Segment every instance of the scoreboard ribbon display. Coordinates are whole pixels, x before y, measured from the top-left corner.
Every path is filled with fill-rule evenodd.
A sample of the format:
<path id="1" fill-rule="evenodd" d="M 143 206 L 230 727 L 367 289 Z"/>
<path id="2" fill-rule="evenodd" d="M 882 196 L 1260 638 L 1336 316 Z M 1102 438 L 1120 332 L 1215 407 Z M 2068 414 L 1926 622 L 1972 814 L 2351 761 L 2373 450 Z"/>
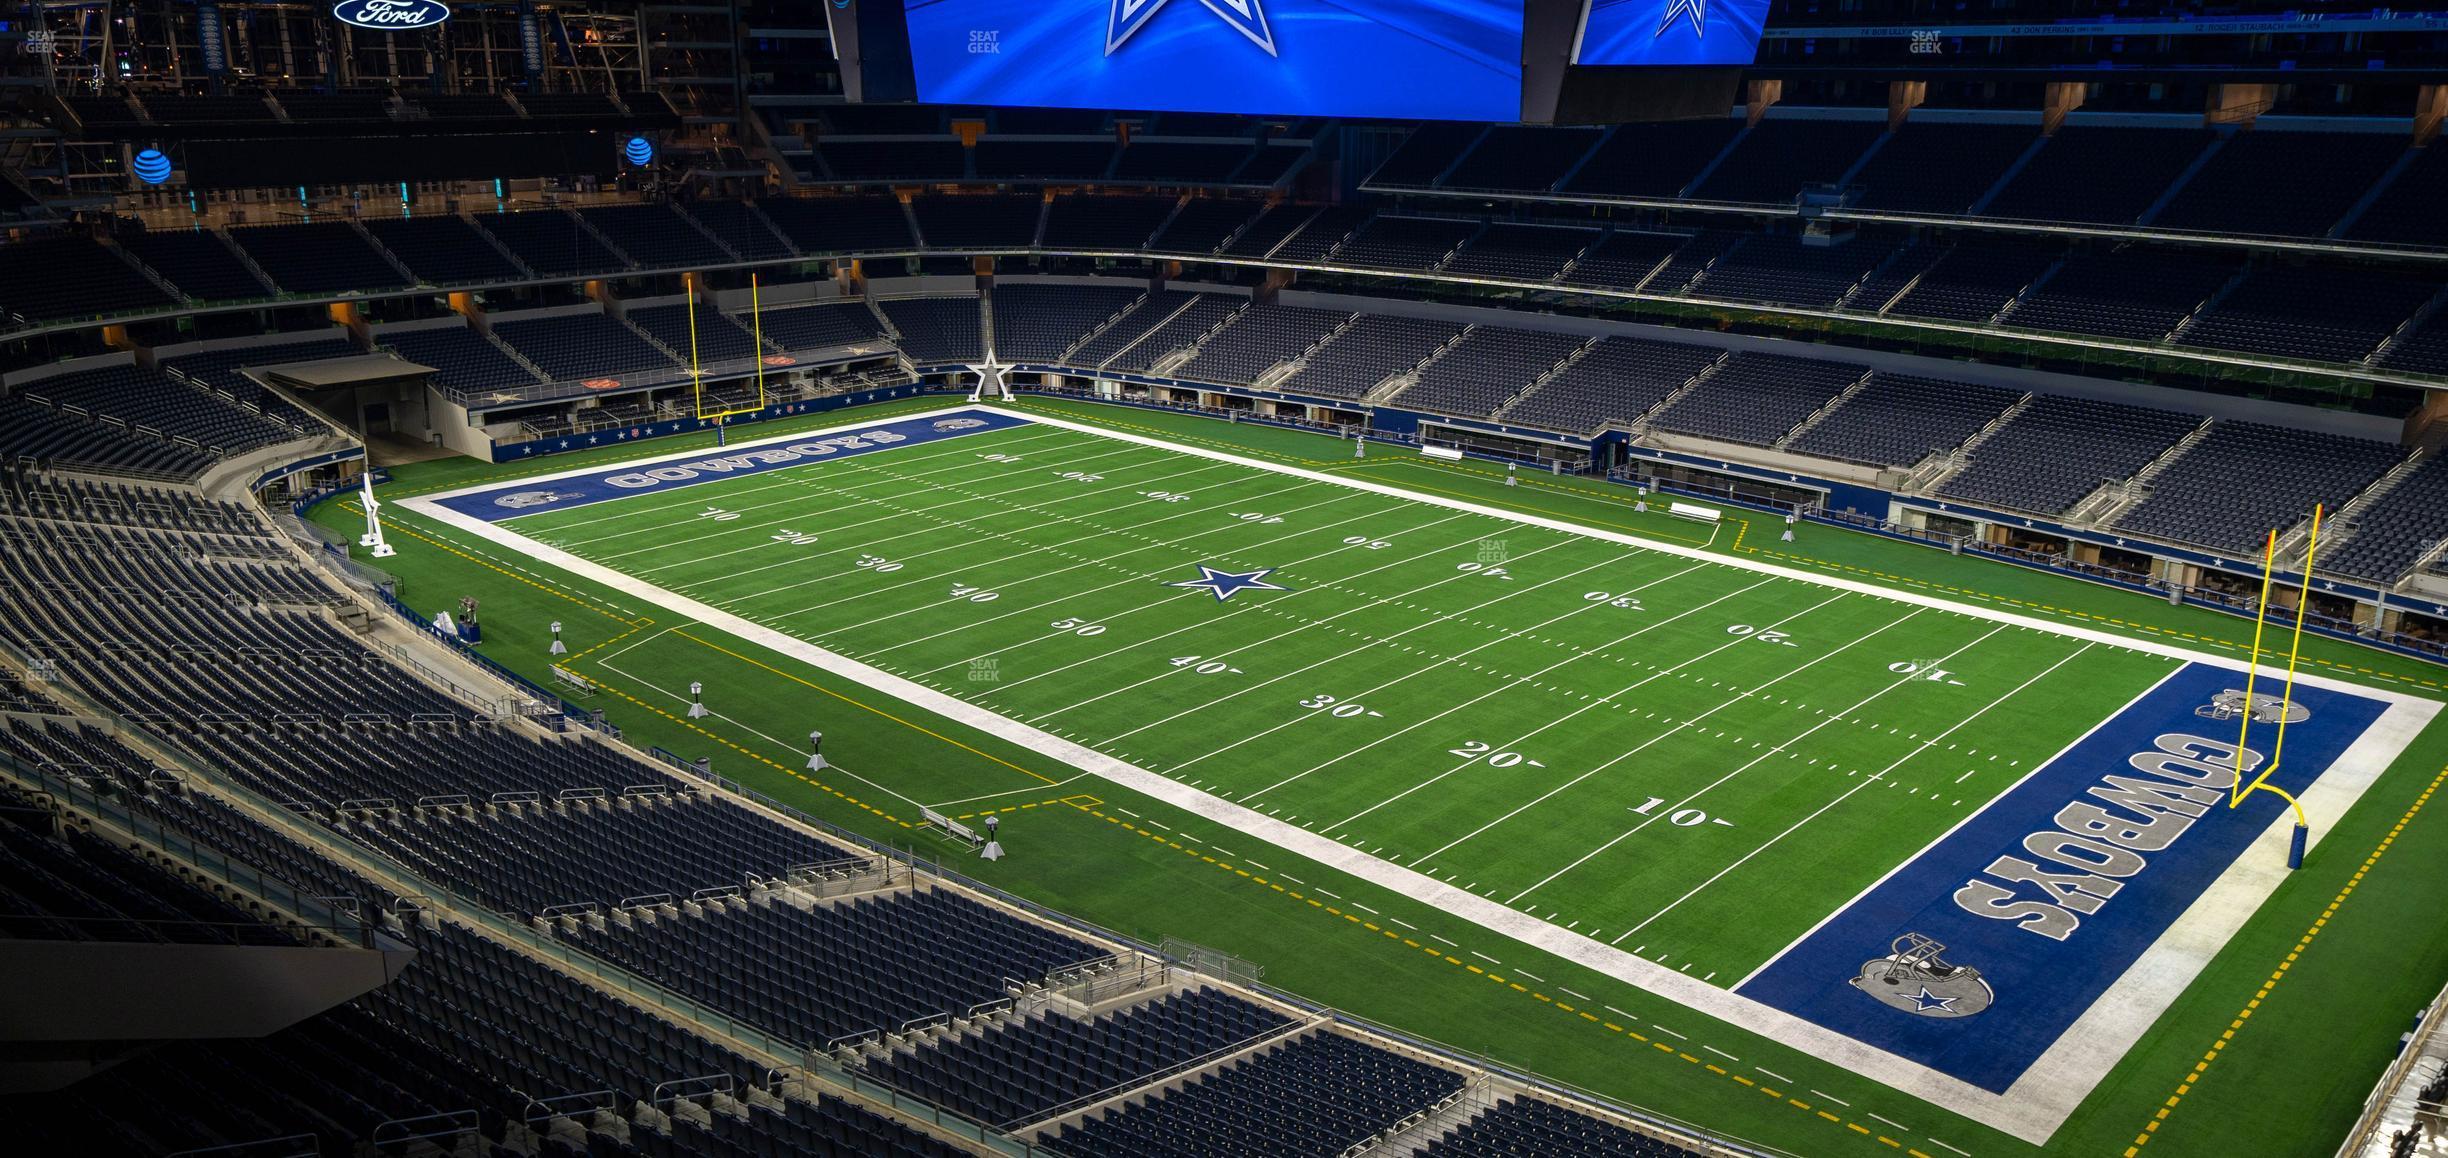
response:
<path id="1" fill-rule="evenodd" d="M 1589 0 L 1576 41 L 1573 62 L 1582 65 L 1635 66 L 1747 66 L 1754 62 L 1769 6 L 1768 0 Z"/>
<path id="2" fill-rule="evenodd" d="M 1001 0 L 910 0 L 907 17 L 919 97 L 922 102 L 1198 112 L 1514 121 L 1521 112 L 1522 5 L 1519 0 L 1041 0 L 1023 5 Z"/>

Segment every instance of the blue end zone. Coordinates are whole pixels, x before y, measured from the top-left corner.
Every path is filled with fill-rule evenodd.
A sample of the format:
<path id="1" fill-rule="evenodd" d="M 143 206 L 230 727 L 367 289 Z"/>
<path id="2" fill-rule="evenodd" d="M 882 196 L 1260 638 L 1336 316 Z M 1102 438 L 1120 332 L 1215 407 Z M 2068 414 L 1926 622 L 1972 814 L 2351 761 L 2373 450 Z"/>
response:
<path id="1" fill-rule="evenodd" d="M 438 500 L 436 505 L 490 523 L 551 511 L 559 511 L 630 496 L 661 493 L 697 484 L 1028 424 L 1025 417 L 981 408 L 956 414 L 885 422 L 852 430 L 773 439 L 728 450 L 698 450 L 545 480 L 523 480 Z"/>
<path id="2" fill-rule="evenodd" d="M 2288 807 L 2275 793 L 2255 792 L 2232 810 L 2227 803 L 2240 720 L 2197 715 L 2221 692 L 2243 687 L 2241 673 L 2192 663 L 2002 796 L 1737 988 L 1743 995 L 1993 1092 L 2006 1091 Z M 2283 764 L 2269 782 L 2300 795 L 2385 711 L 2379 700 L 2298 685 L 2295 700 L 2311 714 L 2288 724 Z M 1944 943 L 1946 962 L 1976 969 L 1981 979 L 1852 983 L 1908 932 Z M 2247 768 L 2261 764 L 2276 740 L 2277 724 L 2256 721 L 2247 744 Z"/>

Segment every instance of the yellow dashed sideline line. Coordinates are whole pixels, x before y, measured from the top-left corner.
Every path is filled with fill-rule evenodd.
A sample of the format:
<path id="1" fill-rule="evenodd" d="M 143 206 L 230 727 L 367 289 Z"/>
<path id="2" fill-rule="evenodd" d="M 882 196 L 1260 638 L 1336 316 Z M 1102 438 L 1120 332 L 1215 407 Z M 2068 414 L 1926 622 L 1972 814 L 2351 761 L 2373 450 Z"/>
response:
<path id="1" fill-rule="evenodd" d="M 2210 1046 L 2122 1154 L 2127 1158 L 2135 1158 L 2157 1133 L 2164 1122 L 2197 1083 L 2282 980 L 2351 895 L 2436 792 L 2448 781 L 2448 768 L 2443 768 L 2388 832 L 2255 993 Z"/>
<path id="2" fill-rule="evenodd" d="M 1056 785 L 1061 782 L 1033 771 L 870 705 L 750 657 L 697 637 L 682 629 L 674 629 L 674 634 L 866 711 L 1038 780 L 1047 785 Z"/>
<path id="3" fill-rule="evenodd" d="M 749 758 L 792 777 L 903 828 L 913 828 L 917 826 L 828 784 L 810 777 L 804 771 L 778 763 L 759 753 L 661 708 L 599 681 L 599 688 L 733 750 Z"/>
<path id="4" fill-rule="evenodd" d="M 1863 1137 L 1872 1137 L 1890 1147 L 1901 1147 L 1897 1141 L 1873 1133 L 1869 1128 L 1762 1086 L 1751 1080 L 1663 1042 L 1656 1042 L 1637 1032 L 1598 1017 L 1457 958 L 1438 946 L 1426 945 L 1305 894 L 1196 849 L 1186 848 L 1176 841 L 1088 804 L 1075 804 L 1083 812 L 1255 884 L 1325 914 L 1375 933 L 1379 936 L 1530 997 L 1555 1010 L 1573 1015 L 1575 1020 L 1646 1044 L 1660 1053 L 1696 1068 L 1691 1073 L 1705 1072 L 1740 1084 Z"/>
<path id="5" fill-rule="evenodd" d="M 675 629 L 673 634 L 732 657 L 1023 774 L 1050 786 L 1060 782 L 903 718 L 749 657 Z M 627 625 L 630 630 L 570 657 L 574 661 L 653 624 L 651 619 L 628 620 L 588 602 L 576 595 L 523 576 L 411 528 L 394 523 L 392 528 L 461 558 Z M 800 771 L 771 761 L 683 719 L 646 704 L 597 680 L 597 686 L 656 712 L 684 726 L 715 739 L 795 777 L 857 804 L 855 799 L 802 775 Z M 871 812 L 892 817 L 870 807 Z"/>

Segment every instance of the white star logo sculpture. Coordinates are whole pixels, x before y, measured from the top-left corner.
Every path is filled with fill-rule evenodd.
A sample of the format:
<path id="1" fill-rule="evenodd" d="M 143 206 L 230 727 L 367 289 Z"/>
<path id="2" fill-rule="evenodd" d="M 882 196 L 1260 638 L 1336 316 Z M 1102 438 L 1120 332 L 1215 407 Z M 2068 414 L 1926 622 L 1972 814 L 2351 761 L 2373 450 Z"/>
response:
<path id="1" fill-rule="evenodd" d="M 1653 38 L 1661 36 L 1674 24 L 1679 16 L 1686 16 L 1696 37 L 1705 37 L 1706 0 L 1669 0 Z"/>
<path id="2" fill-rule="evenodd" d="M 993 352 L 989 351 L 983 362 L 965 366 L 978 376 L 978 383 L 967 400 L 971 402 L 981 402 L 992 396 L 1008 401 L 1011 397 L 1007 376 L 1012 366 L 997 361 Z"/>
<path id="3" fill-rule="evenodd" d="M 1198 0 L 1201 4 L 1271 56 L 1278 55 L 1270 25 L 1262 6 L 1262 0 Z M 1110 0 L 1109 21 L 1105 52 L 1109 57 L 1173 0 Z"/>

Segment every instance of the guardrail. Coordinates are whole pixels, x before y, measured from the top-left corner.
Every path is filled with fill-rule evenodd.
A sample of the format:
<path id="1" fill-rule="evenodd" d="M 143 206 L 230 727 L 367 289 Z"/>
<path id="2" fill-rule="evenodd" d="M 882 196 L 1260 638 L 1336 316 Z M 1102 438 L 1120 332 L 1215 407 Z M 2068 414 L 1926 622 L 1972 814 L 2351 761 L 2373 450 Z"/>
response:
<path id="1" fill-rule="evenodd" d="M 2399 1052 L 2367 1097 L 2365 1106 L 2337 1153 L 2337 1158 L 2389 1158 L 2391 1138 L 2383 1136 L 2384 1118 L 2398 1106 L 2399 1095 L 2408 1093 L 2405 1087 L 2419 1063 L 2427 1058 L 2442 1059 L 2448 1054 L 2448 988 L 2444 988 L 2416 1018 L 2416 1027 L 2401 1040 Z M 2448 1105 L 2425 1106 L 2417 1101 L 2410 1107 L 2415 1117 L 2428 1113 L 2448 1118 Z"/>
<path id="2" fill-rule="evenodd" d="M 1 752 L 0 761 L 15 779 L 73 809 L 95 816 L 145 848 L 265 905 L 294 915 L 300 924 L 362 948 L 378 948 L 376 925 L 333 903 L 330 898 L 309 892 L 248 862 L 234 858 L 145 813 L 132 809 L 116 796 L 79 782 L 58 770 L 28 763 Z M 110 918 L 13 916 L 8 919 L 94 926 L 121 925 L 227 931 L 233 943 L 245 943 L 238 931 L 280 928 L 272 922 L 165 921 Z"/>

